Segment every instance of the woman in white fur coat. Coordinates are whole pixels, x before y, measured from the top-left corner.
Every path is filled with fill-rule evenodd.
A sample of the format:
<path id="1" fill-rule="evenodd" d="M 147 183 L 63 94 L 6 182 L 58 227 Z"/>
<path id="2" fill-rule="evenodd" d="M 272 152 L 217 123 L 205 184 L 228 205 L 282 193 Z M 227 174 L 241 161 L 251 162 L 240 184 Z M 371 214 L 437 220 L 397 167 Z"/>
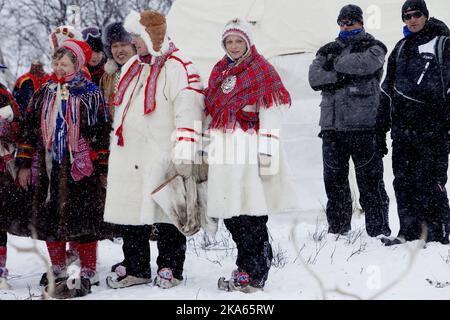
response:
<path id="1" fill-rule="evenodd" d="M 149 225 L 155 224 L 158 230 L 158 270 L 155 284 L 163 288 L 169 288 L 180 283 L 182 277 L 186 246 L 186 239 L 172 223 L 168 217 L 151 197 L 152 191 L 169 179 L 174 171 L 186 178 L 191 175 L 195 153 L 197 149 L 198 137 L 195 126 L 201 125 L 204 109 L 204 99 L 200 78 L 191 61 L 185 58 L 166 35 L 166 26 L 165 17 L 153 11 L 145 11 L 140 14 L 136 12 L 130 12 L 124 23 L 125 30 L 130 33 L 138 55 L 132 58 L 122 67 L 119 85 L 112 103 L 115 108 L 111 140 L 104 221 L 125 226 L 123 234 L 124 242 L 123 248 L 125 259 L 116 269 L 117 278 L 108 277 L 107 284 L 114 289 L 150 282 Z"/>
<path id="2" fill-rule="evenodd" d="M 208 148 L 208 217 L 222 218 L 238 247 L 237 270 L 233 271 L 231 280 L 219 279 L 219 288 L 247 292 L 262 290 L 267 279 L 272 259 L 272 250 L 269 240 L 267 226 L 268 214 L 289 211 L 298 209 L 297 199 L 292 185 L 288 177 L 288 169 L 279 143 L 283 112 L 291 105 L 290 96 L 273 66 L 258 53 L 254 44 L 250 25 L 241 19 L 234 19 L 227 24 L 222 35 L 222 45 L 226 53 L 225 57 L 216 64 L 211 74 L 208 87 L 205 92 L 211 142 Z"/>

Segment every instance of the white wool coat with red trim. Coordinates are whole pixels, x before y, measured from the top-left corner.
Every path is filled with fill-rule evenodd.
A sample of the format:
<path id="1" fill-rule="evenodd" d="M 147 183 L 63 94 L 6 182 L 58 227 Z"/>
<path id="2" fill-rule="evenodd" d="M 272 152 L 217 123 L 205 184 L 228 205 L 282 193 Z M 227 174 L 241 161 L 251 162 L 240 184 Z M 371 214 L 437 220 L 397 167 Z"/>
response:
<path id="1" fill-rule="evenodd" d="M 239 128 L 233 131 L 214 130 L 210 131 L 210 144 L 205 148 L 208 154 L 209 169 L 208 174 L 207 216 L 226 219 L 236 216 L 245 215 L 258 216 L 291 211 L 298 211 L 300 207 L 293 183 L 290 178 L 290 172 L 280 140 L 283 115 L 287 110 L 287 106 L 274 106 L 268 109 L 262 107 L 259 112 L 260 129 L 258 133 L 245 132 Z M 271 166 L 261 175 L 258 163 L 258 154 L 271 155 Z M 254 106 L 247 106 L 243 110 L 254 112 Z"/>
<path id="2" fill-rule="evenodd" d="M 195 131 L 201 131 L 201 122 L 203 118 L 204 106 L 204 99 L 201 82 L 192 62 L 177 51 L 171 55 L 165 63 L 157 79 L 156 100 L 156 110 L 144 116 L 144 100 L 146 84 L 150 74 L 150 65 L 144 65 L 139 81 L 136 76 L 128 87 L 121 105 L 115 108 L 111 138 L 106 202 L 105 207 L 104 220 L 111 223 L 126 225 L 140 225 L 158 223 L 172 223 L 167 216 L 151 197 L 152 191 L 169 179 L 169 166 L 173 165 L 172 159 L 194 160 L 198 142 L 198 135 Z M 136 88 L 123 124 L 123 146 L 118 145 L 118 137 L 114 134 L 122 122 L 124 111 L 134 88 Z M 122 79 L 138 57 L 129 60 L 122 68 L 121 73 Z M 195 126 L 200 126 L 197 130 Z"/>

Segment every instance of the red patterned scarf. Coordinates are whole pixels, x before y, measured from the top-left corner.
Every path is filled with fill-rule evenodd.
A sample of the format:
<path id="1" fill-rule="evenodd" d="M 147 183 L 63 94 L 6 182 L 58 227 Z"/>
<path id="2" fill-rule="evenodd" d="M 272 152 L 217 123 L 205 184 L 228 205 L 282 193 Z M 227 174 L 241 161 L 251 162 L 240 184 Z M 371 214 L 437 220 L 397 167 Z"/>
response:
<path id="1" fill-rule="evenodd" d="M 230 63 L 230 59 L 226 56 L 215 65 L 211 74 L 208 87 L 205 91 L 206 99 L 206 111 L 213 118 L 209 129 L 230 129 L 234 130 L 236 126 L 237 121 L 244 130 L 252 128 L 259 130 L 258 112 L 261 107 L 269 108 L 275 105 L 291 105 L 291 99 L 289 93 L 284 86 L 278 74 L 274 68 L 263 56 L 259 54 L 254 46 L 252 46 L 250 56 L 236 66 Z M 257 112 L 245 112 L 241 109 L 249 105 L 255 105 Z"/>

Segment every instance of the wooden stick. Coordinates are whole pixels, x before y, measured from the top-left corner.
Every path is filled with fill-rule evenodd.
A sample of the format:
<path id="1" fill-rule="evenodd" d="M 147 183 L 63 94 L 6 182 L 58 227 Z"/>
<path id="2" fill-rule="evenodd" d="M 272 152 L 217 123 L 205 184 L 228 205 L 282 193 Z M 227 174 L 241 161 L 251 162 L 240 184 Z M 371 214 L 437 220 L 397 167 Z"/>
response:
<path id="1" fill-rule="evenodd" d="M 166 181 L 154 190 L 151 194 L 152 195 L 158 192 L 166 186 L 172 181 L 180 175 L 178 174 L 176 174 L 176 175 L 172 177 Z"/>

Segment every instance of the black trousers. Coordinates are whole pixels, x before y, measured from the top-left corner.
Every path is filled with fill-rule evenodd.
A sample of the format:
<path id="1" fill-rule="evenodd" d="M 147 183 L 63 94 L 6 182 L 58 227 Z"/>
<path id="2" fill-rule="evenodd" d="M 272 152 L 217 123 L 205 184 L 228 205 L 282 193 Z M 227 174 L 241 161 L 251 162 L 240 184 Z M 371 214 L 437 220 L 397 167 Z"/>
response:
<path id="1" fill-rule="evenodd" d="M 123 251 L 125 259 L 123 263 L 127 270 L 127 274 L 138 277 L 151 278 L 150 259 L 150 245 L 149 240 L 151 229 L 147 224 L 146 226 L 123 226 L 121 231 L 123 239 Z M 158 257 L 157 259 L 158 271 L 164 268 L 171 268 L 175 278 L 182 280 L 183 267 L 185 259 L 186 245 L 186 237 L 174 226 L 170 224 L 165 224 L 159 223 L 153 225 L 156 227 L 158 235 L 157 237 Z"/>
<path id="2" fill-rule="evenodd" d="M 351 192 L 348 178 L 349 172 L 349 162 L 351 157 L 355 166 L 356 178 L 360 194 L 360 203 L 365 213 L 366 232 L 373 237 L 381 234 L 390 235 L 388 215 L 389 211 L 389 199 L 386 192 L 383 177 L 383 164 L 382 157 L 377 150 L 375 134 L 369 131 L 343 132 L 327 131 L 321 133 L 323 143 L 322 147 L 323 155 L 324 181 L 326 192 L 328 199 L 326 213 L 329 226 L 328 232 L 341 234 L 351 230 L 352 206 Z"/>
<path id="3" fill-rule="evenodd" d="M 0 231 L 0 247 L 5 247 L 7 244 L 7 233 L 4 231 Z"/>
<path id="4" fill-rule="evenodd" d="M 225 226 L 230 232 L 237 247 L 238 254 L 236 262 L 239 271 L 244 271 L 248 273 L 252 282 L 258 286 L 263 287 L 267 279 L 273 256 L 272 248 L 269 242 L 269 237 L 267 227 L 268 216 L 253 216 L 243 215 L 224 220 Z"/>
<path id="5" fill-rule="evenodd" d="M 393 156 L 394 188 L 396 196 L 400 223 L 399 236 L 403 237 L 408 241 L 419 239 L 424 227 L 427 232 L 427 241 L 438 241 L 444 243 L 448 243 L 450 216 L 449 202 L 445 186 L 447 181 L 448 158 L 447 143 L 447 133 L 437 134 L 408 132 L 410 133 L 393 139 Z"/>

